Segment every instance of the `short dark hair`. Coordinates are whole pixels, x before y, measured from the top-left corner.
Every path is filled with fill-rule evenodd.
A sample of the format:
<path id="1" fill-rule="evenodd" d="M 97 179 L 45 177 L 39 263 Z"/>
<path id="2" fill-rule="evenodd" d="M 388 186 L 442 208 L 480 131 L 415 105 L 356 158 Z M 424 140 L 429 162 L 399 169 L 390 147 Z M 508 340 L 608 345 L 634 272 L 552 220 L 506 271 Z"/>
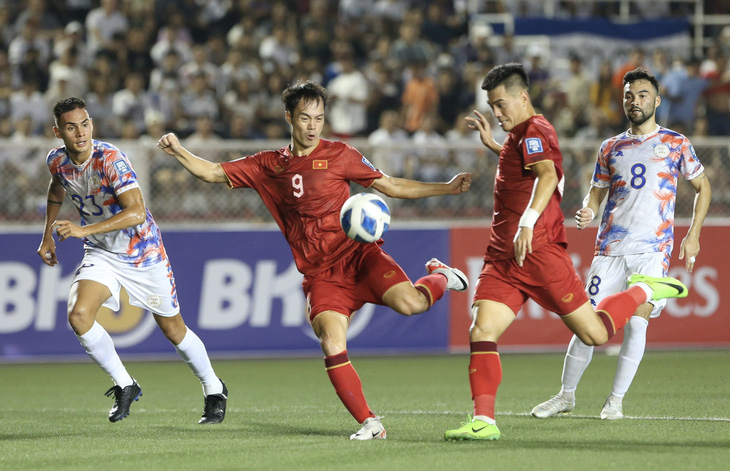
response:
<path id="1" fill-rule="evenodd" d="M 79 108 L 83 109 L 87 109 L 87 105 L 83 99 L 74 97 L 69 97 L 61 100 L 56 103 L 53 108 L 53 115 L 57 124 L 61 115 L 65 113 Z"/>
<path id="2" fill-rule="evenodd" d="M 623 78 L 623 84 L 624 86 L 638 80 L 646 80 L 650 82 L 654 88 L 657 94 L 659 93 L 659 86 L 656 77 L 647 70 L 642 67 L 639 67 L 626 73 Z"/>
<path id="3" fill-rule="evenodd" d="M 286 111 L 293 115 L 294 110 L 302 99 L 306 103 L 317 102 L 321 101 L 326 109 L 328 97 L 326 89 L 317 83 L 311 80 L 299 81 L 289 86 L 282 92 L 281 99 L 285 106 Z"/>
<path id="4" fill-rule="evenodd" d="M 522 64 L 513 62 L 494 67 L 486 76 L 481 86 L 482 90 L 490 91 L 503 84 L 507 90 L 517 87 L 525 90 L 529 88 L 529 78 Z"/>

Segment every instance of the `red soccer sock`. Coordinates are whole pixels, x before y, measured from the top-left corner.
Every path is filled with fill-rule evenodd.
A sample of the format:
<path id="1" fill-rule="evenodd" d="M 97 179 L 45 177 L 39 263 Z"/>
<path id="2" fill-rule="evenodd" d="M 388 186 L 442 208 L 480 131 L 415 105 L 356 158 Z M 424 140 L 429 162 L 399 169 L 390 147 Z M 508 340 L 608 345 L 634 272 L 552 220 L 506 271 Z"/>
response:
<path id="1" fill-rule="evenodd" d="M 601 319 L 608 333 L 608 339 L 612 338 L 619 329 L 623 328 L 634 314 L 639 306 L 647 301 L 647 296 L 643 289 L 637 286 L 633 286 L 627 290 L 607 297 L 599 303 L 596 309 L 596 313 Z"/>
<path id="2" fill-rule="evenodd" d="M 414 286 L 418 290 L 425 295 L 430 307 L 437 301 L 442 298 L 446 290 L 447 284 L 447 280 L 445 276 L 440 274 L 435 274 L 431 275 L 428 275 L 417 280 Z"/>
<path id="3" fill-rule="evenodd" d="M 502 371 L 501 362 L 496 343 L 492 342 L 479 341 L 470 343 L 471 352 L 469 368 L 469 378 L 473 402 L 474 402 L 474 416 L 484 416 L 495 419 L 495 403 L 497 391 L 502 379 Z"/>
<path id="4" fill-rule="evenodd" d="M 370 409 L 364 396 L 360 379 L 350 361 L 346 351 L 339 354 L 324 358 L 326 370 L 330 380 L 333 385 L 338 396 L 347 409 L 360 424 L 370 417 L 375 417 L 375 415 Z"/>

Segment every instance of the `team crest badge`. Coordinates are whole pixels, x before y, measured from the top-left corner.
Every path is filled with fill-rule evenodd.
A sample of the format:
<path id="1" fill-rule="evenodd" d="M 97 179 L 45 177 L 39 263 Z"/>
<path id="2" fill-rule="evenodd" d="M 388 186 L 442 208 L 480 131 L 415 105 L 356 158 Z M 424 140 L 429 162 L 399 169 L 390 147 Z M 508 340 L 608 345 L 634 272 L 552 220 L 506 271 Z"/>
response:
<path id="1" fill-rule="evenodd" d="M 667 145 L 662 143 L 655 146 L 653 151 L 656 156 L 660 158 L 664 158 L 668 157 L 670 153 L 670 149 Z"/>
<path id="2" fill-rule="evenodd" d="M 159 295 L 153 294 L 154 295 L 149 295 L 147 298 L 147 303 L 148 303 L 150 307 L 155 308 L 159 307 L 161 305 L 162 299 Z"/>
<path id="3" fill-rule="evenodd" d="M 95 191 L 99 190 L 101 186 L 101 179 L 99 175 L 95 173 L 89 177 L 88 182 L 90 190 Z"/>
<path id="4" fill-rule="evenodd" d="M 327 169 L 328 167 L 328 161 L 326 160 L 313 160 L 313 169 Z"/>

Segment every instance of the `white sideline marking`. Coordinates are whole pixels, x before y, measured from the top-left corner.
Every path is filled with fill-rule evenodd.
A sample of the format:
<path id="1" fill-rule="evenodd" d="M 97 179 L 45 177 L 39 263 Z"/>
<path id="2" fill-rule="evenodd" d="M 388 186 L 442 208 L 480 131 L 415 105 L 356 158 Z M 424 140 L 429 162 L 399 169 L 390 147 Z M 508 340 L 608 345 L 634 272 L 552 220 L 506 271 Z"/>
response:
<path id="1" fill-rule="evenodd" d="M 730 418 L 726 417 L 672 417 L 666 416 L 662 417 L 656 416 L 624 416 L 623 420 L 627 419 L 632 420 L 657 420 L 680 421 L 696 421 L 719 422 L 730 422 Z M 464 411 L 443 411 L 439 412 L 433 411 L 384 411 L 383 414 L 423 415 L 464 415 Z M 559 417 L 555 417 L 555 419 L 566 418 L 595 419 L 600 419 L 599 415 L 580 415 L 569 413 L 571 414 L 563 414 Z M 531 417 L 530 412 L 517 412 L 507 411 L 505 412 L 497 412 L 496 416 L 512 416 Z M 535 419 L 538 420 L 547 420 L 545 419 Z"/>

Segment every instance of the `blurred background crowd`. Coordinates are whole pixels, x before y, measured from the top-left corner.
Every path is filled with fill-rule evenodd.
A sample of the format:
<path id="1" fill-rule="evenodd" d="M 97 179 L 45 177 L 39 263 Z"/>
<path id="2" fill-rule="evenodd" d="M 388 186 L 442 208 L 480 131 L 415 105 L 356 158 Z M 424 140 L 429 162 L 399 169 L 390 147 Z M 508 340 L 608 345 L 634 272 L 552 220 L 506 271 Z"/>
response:
<path id="1" fill-rule="evenodd" d="M 553 19 L 612 18 L 627 13 L 632 20 L 689 18 L 700 4 L 704 14 L 730 15 L 730 2 L 723 0 L 691 1 L 645 0 L 639 1 L 327 0 L 0 0 L 0 191 L 7 196 L 0 220 L 41 220 L 47 176 L 43 164 L 52 125 L 51 106 L 62 97 L 85 97 L 98 139 L 142 145 L 139 149 L 121 147 L 132 157 L 150 155 L 134 161 L 137 172 L 149 178 L 155 215 L 162 218 L 237 217 L 248 208 L 252 220 L 265 219 L 256 200 L 240 204 L 203 187 L 155 152 L 154 144 L 164 132 L 177 132 L 189 149 L 213 149 L 217 155 L 202 154 L 219 162 L 272 146 L 259 140 L 281 141 L 289 138 L 279 94 L 294 80 L 313 79 L 328 88 L 331 98 L 324 137 L 354 141 L 360 150 L 389 174 L 428 180 L 448 179 L 454 172 L 471 170 L 481 190 L 463 200 L 418 203 L 400 202 L 404 218 L 411 203 L 414 217 L 488 217 L 493 175 L 488 154 L 463 119 L 477 108 L 491 118 L 481 86 L 484 75 L 495 65 L 513 61 L 522 62 L 529 73 L 534 104 L 555 126 L 564 149 L 566 173 L 572 175 L 566 188 L 566 214 L 580 203 L 591 174 L 598 142 L 627 129 L 621 105 L 621 79 L 625 72 L 642 65 L 660 80 L 663 103 L 658 112 L 659 123 L 695 138 L 730 135 L 730 22 L 704 27 L 702 49 L 643 48 L 641 41 L 620 54 L 593 54 L 576 45 L 558 60 L 538 41 L 495 32 L 488 23 L 474 22 L 476 16 L 507 14 L 517 17 L 540 17 L 549 5 Z M 726 168 L 727 145 L 697 149 L 710 173 Z M 718 185 L 717 200 L 730 206 L 730 182 Z M 505 137 L 499 126 L 494 126 L 497 141 Z M 678 215 L 692 214 L 690 206 L 678 209 Z"/>
<path id="2" fill-rule="evenodd" d="M 538 15 L 544 11 L 544 1 L 395 0 L 154 0 L 0 0 L 0 137 L 50 136 L 50 105 L 68 95 L 85 96 L 100 139 L 138 138 L 145 133 L 157 138 L 164 128 L 191 139 L 274 139 L 287 137 L 279 95 L 284 87 L 296 79 L 312 79 L 326 86 L 332 95 L 328 134 L 341 138 L 394 135 L 432 139 L 462 132 L 463 114 L 486 106 L 478 85 L 487 71 L 496 64 L 518 60 L 528 68 L 535 107 L 552 121 L 561 137 L 606 137 L 625 128 L 620 102 L 620 80 L 625 71 L 643 64 L 660 79 L 665 104 L 660 111 L 659 123 L 691 135 L 730 135 L 730 26 L 709 32 L 717 38 L 700 57 L 677 56 L 665 49 L 643 50 L 639 45 L 626 57 L 606 58 L 587 67 L 578 47 L 571 52 L 569 64 L 557 67 L 540 46 L 519 47 L 508 33 L 497 37 L 487 25 L 469 26 L 470 7 L 484 12 Z M 555 17 L 606 17 L 617 13 L 618 2 L 554 1 Z M 691 2 L 647 1 L 634 3 L 633 17 L 685 17 L 693 12 Z M 728 2 L 704 2 L 707 13 L 730 13 Z"/>

